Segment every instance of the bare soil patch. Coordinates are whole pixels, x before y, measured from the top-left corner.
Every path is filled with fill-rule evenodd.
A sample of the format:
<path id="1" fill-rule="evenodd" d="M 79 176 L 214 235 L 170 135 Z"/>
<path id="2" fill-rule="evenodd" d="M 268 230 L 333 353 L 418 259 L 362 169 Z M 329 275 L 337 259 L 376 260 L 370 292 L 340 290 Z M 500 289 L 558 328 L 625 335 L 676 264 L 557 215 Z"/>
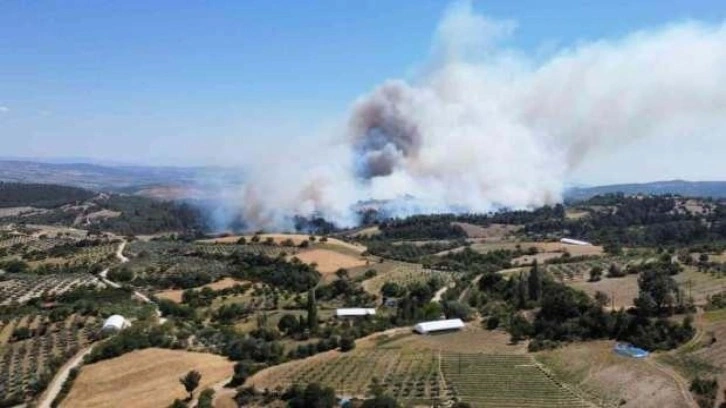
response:
<path id="1" fill-rule="evenodd" d="M 309 240 L 310 235 L 298 234 L 259 234 L 260 242 L 263 242 L 269 238 L 272 238 L 274 242 L 278 245 L 287 240 L 291 240 L 295 246 L 299 245 L 303 242 Z M 328 237 L 325 244 L 330 245 L 337 246 L 355 251 L 357 253 L 361 253 L 367 250 L 365 246 L 349 243 L 336 238 L 332 238 Z M 244 236 L 249 242 L 254 235 L 230 235 L 225 237 L 201 240 L 197 241 L 200 243 L 213 243 L 232 244 L 237 242 L 240 238 Z M 320 236 L 315 236 L 316 240 L 315 243 L 319 242 Z"/>
<path id="2" fill-rule="evenodd" d="M 638 288 L 637 275 L 628 275 L 618 278 L 611 278 L 603 277 L 599 282 L 577 281 L 572 281 L 569 285 L 584 292 L 593 297 L 597 291 L 605 293 L 611 300 L 611 305 L 618 309 L 622 307 L 627 308 L 633 306 L 633 299 L 638 296 Z"/>
<path id="3" fill-rule="evenodd" d="M 484 239 L 494 241 L 499 241 L 503 239 L 522 228 L 521 226 L 517 226 L 502 224 L 492 224 L 486 227 L 484 227 L 468 223 L 456 222 L 451 223 L 462 228 L 469 238 Z"/>
<path id="4" fill-rule="evenodd" d="M 238 405 L 234 399 L 232 395 L 226 394 L 221 395 L 214 400 L 214 408 L 238 408 Z"/>
<path id="5" fill-rule="evenodd" d="M 566 382 L 573 384 L 616 405 L 625 402 L 619 406 L 636 408 L 689 407 L 675 379 L 655 366 L 648 359 L 636 359 L 619 356 L 612 351 L 614 345 L 613 341 L 592 341 L 594 342 L 575 343 L 559 349 L 538 353 L 537 358 Z"/>
<path id="6" fill-rule="evenodd" d="M 308 264 L 317 263 L 316 269 L 323 275 L 332 274 L 341 268 L 346 269 L 353 268 L 366 265 L 368 261 L 364 258 L 351 256 L 327 249 L 315 249 L 302 252 L 294 256 L 303 262 Z"/>
<path id="7" fill-rule="evenodd" d="M 351 234 L 350 236 L 356 238 L 365 238 L 374 236 L 380 234 L 380 228 L 377 226 L 371 226 L 373 227 L 369 227 L 361 229 Z"/>
<path id="8" fill-rule="evenodd" d="M 499 354 L 523 354 L 527 352 L 525 343 L 521 342 L 517 345 L 510 344 L 510 335 L 504 331 L 498 330 L 489 331 L 481 328 L 478 322 L 470 322 L 463 330 L 427 335 L 420 335 L 407 330 L 404 334 L 392 335 L 393 341 L 385 342 L 385 347 L 399 347 L 411 350 L 421 349 L 432 350 L 439 350 L 451 353 L 476 353 Z"/>
<path id="9" fill-rule="evenodd" d="M 566 211 L 565 217 L 570 220 L 576 220 L 581 219 L 590 214 L 588 213 L 590 212 L 583 210 L 572 209 Z"/>
<path id="10" fill-rule="evenodd" d="M 63 407 L 117 407 L 154 408 L 168 406 L 176 398 L 186 398 L 186 393 L 177 379 L 191 370 L 198 370 L 202 375 L 198 392 L 232 375 L 234 363 L 220 356 L 203 353 L 196 353 L 176 350 L 154 349 L 145 349 L 90 365 L 83 368 L 70 393 L 61 405 Z"/>
<path id="11" fill-rule="evenodd" d="M 471 249 L 480 252 L 485 253 L 497 250 L 514 250 L 518 248 L 523 250 L 527 250 L 532 247 L 536 248 L 541 253 L 560 253 L 568 252 L 573 256 L 603 255 L 603 247 L 592 245 L 588 246 L 570 245 L 563 244 L 559 242 L 537 242 L 525 241 L 519 242 L 509 241 L 507 242 L 479 243 L 471 245 Z"/>
<path id="12" fill-rule="evenodd" d="M 598 291 L 603 292 L 613 299 L 615 308 L 633 306 L 633 299 L 638 296 L 638 275 L 627 275 L 620 278 L 611 278 L 603 277 L 599 282 L 590 282 L 582 280 L 567 281 L 567 284 L 592 296 Z M 726 277 L 720 277 L 698 271 L 692 267 L 687 267 L 684 271 L 672 277 L 687 296 L 692 296 L 696 305 L 706 305 L 709 296 L 726 290 Z"/>
<path id="13" fill-rule="evenodd" d="M 557 252 L 547 252 L 543 253 L 539 253 L 535 255 L 526 255 L 512 259 L 512 265 L 528 265 L 532 264 L 536 260 L 540 264 L 544 263 L 548 260 L 559 258 L 563 256 L 563 253 Z"/>

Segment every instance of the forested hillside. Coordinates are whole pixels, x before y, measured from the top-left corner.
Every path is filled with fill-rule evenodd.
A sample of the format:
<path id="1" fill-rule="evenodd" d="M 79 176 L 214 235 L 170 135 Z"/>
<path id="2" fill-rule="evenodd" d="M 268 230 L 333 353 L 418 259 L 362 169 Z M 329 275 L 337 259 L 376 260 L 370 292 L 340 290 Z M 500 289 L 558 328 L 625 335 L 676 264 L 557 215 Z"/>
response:
<path id="1" fill-rule="evenodd" d="M 0 182 L 0 208 L 15 207 L 24 207 L 26 206 L 44 208 L 55 208 L 65 204 L 81 202 L 90 199 L 96 194 L 84 189 L 73 187 L 45 184 L 33 184 Z"/>
<path id="2" fill-rule="evenodd" d="M 203 217 L 199 210 L 188 204 L 169 201 L 160 201 L 144 197 L 107 193 L 99 193 L 80 188 L 56 185 L 13 183 L 0 183 L 0 208 L 7 208 L 11 210 L 0 214 L 0 219 L 4 222 L 63 226 L 84 228 L 94 232 L 105 231 L 122 235 L 151 234 L 168 231 L 200 231 L 204 229 Z"/>

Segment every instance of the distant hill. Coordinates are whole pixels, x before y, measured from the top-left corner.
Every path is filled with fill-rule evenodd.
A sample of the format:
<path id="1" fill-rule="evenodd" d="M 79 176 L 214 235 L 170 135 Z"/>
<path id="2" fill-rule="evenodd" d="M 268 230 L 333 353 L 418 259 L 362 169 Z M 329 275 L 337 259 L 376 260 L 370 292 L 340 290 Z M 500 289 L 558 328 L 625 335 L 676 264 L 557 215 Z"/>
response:
<path id="1" fill-rule="evenodd" d="M 627 195 L 638 194 L 647 194 L 654 195 L 675 194 L 684 196 L 701 197 L 726 198 L 726 181 L 693 181 L 673 180 L 636 184 L 623 184 L 589 187 L 581 187 L 569 189 L 565 194 L 566 200 L 571 201 L 585 200 L 594 196 L 599 195 L 613 193 L 623 193 Z"/>
<path id="2" fill-rule="evenodd" d="M 168 199 L 184 197 L 184 191 L 197 189 L 210 181 L 217 183 L 238 183 L 243 172 L 239 169 L 212 167 L 166 167 L 119 165 L 104 165 L 83 162 L 74 163 L 0 159 L 0 181 L 10 182 L 52 184 L 79 187 L 99 191 L 108 191 L 153 196 Z"/>

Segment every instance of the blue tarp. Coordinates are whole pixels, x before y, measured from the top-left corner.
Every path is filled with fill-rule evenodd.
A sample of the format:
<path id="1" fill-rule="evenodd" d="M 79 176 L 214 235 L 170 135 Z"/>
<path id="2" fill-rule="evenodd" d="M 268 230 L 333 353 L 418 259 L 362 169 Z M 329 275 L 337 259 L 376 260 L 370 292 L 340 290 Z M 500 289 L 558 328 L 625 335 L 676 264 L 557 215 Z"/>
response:
<path id="1" fill-rule="evenodd" d="M 614 346 L 614 351 L 619 354 L 627 357 L 638 358 L 643 358 L 648 356 L 649 352 L 640 348 L 639 348 L 627 343 L 616 343 L 615 348 Z"/>

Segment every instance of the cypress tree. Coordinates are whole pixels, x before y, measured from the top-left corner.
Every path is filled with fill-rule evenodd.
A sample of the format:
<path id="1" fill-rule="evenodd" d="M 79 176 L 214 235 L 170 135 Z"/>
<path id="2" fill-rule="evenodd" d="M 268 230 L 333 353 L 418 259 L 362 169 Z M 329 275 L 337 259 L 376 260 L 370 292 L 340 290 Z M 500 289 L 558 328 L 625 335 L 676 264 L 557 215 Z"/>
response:
<path id="1" fill-rule="evenodd" d="M 311 288 L 308 294 L 307 315 L 307 319 L 308 327 L 311 333 L 316 333 L 318 328 L 318 323 L 317 308 L 315 296 L 315 288 Z"/>
<path id="2" fill-rule="evenodd" d="M 526 307 L 526 299 L 527 295 L 524 277 L 522 272 L 520 272 L 517 284 L 517 289 L 518 303 L 517 308 L 522 309 Z"/>
<path id="3" fill-rule="evenodd" d="M 530 300 L 535 301 L 539 301 L 541 297 L 542 291 L 542 279 L 539 270 L 537 260 L 535 259 L 531 270 L 528 277 L 528 288 L 529 296 Z"/>

